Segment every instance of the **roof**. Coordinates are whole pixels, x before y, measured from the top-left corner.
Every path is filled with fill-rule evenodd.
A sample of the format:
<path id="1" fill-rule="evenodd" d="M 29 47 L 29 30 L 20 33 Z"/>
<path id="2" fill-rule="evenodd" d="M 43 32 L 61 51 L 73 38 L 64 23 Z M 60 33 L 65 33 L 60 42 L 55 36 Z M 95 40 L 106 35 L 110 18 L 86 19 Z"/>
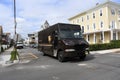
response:
<path id="1" fill-rule="evenodd" d="M 74 18 L 83 14 L 87 14 L 86 13 L 94 10 L 98 8 L 100 8 L 107 4 L 112 4 L 113 5 L 120 6 L 120 4 L 119 3 L 111 2 L 113 1 L 108 1 L 101 4 L 98 4 L 94 7 L 85 11 L 82 12 L 74 16 L 69 18 L 68 20 L 70 20 Z"/>
<path id="2" fill-rule="evenodd" d="M 49 25 L 48 21 L 46 20 L 44 24 L 48 24 Z"/>

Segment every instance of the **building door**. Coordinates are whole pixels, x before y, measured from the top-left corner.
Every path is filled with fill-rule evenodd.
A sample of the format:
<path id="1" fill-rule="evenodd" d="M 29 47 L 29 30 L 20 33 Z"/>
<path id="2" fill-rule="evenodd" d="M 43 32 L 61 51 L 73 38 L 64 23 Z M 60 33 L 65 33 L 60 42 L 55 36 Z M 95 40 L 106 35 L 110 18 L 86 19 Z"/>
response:
<path id="1" fill-rule="evenodd" d="M 116 40 L 116 32 L 113 32 L 113 40 Z"/>

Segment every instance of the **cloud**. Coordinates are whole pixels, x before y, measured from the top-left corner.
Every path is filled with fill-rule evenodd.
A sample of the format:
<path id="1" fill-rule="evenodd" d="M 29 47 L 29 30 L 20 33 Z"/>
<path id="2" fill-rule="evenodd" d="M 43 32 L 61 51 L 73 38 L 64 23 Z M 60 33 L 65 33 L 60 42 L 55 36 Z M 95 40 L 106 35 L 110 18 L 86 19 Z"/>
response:
<path id="1" fill-rule="evenodd" d="M 16 0 L 16 4 L 17 18 L 17 32 L 21 34 L 23 37 L 27 36 L 28 33 L 33 33 L 31 32 L 39 31 L 41 26 L 47 19 L 50 24 L 51 25 L 60 22 L 67 22 L 68 24 L 68 20 L 67 19 L 74 15 L 75 15 L 81 12 L 89 9 L 95 6 L 97 2 L 102 3 L 106 1 L 107 0 Z M 4 26 L 4 30 L 5 32 L 9 32 L 14 33 L 14 28 L 13 11 L 13 0 L 9 0 L 5 1 L 0 1 L 0 8 L 1 12 L 0 19 L 0 24 Z M 118 0 L 114 0 L 112 1 L 116 1 Z"/>

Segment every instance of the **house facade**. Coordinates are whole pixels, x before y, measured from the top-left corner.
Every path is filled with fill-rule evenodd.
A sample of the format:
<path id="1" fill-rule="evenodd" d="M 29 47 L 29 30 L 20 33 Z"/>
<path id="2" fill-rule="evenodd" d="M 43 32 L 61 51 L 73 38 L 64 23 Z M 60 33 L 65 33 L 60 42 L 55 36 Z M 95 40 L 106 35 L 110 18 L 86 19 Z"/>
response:
<path id="1" fill-rule="evenodd" d="M 11 46 L 11 42 L 12 40 L 10 35 L 12 34 L 8 33 L 3 33 L 3 30 L 1 25 L 0 27 L 0 53 L 2 51 L 1 48 L 6 49 Z"/>
<path id="2" fill-rule="evenodd" d="M 104 43 L 108 43 L 112 40 L 120 40 L 120 4 L 109 1 L 106 2 L 101 4 L 98 4 L 93 8 L 83 12 L 70 18 L 69 19 L 70 23 L 75 24 L 77 24 L 81 26 L 82 32 L 85 39 L 91 44 Z"/>
<path id="3" fill-rule="evenodd" d="M 3 33 L 2 38 L 2 44 L 10 45 L 11 41 L 11 37 L 9 36 L 12 34 L 8 33 Z"/>
<path id="4" fill-rule="evenodd" d="M 0 26 L 0 43 L 2 40 L 3 31 L 2 26 Z"/>
<path id="5" fill-rule="evenodd" d="M 2 42 L 2 38 L 3 32 L 2 26 L 0 26 L 0 51 L 1 53 L 1 49 L 2 45 L 1 46 Z"/>

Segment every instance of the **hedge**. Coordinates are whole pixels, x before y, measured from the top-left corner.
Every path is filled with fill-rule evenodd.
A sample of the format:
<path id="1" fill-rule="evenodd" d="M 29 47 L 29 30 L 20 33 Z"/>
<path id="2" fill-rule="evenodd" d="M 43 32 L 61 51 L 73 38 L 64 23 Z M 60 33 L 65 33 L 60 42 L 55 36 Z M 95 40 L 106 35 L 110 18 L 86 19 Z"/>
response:
<path id="1" fill-rule="evenodd" d="M 90 51 L 103 50 L 109 49 L 120 48 L 120 40 L 113 40 L 111 41 L 109 42 L 111 43 L 98 44 L 94 44 L 90 45 L 89 50 L 90 48 Z"/>

